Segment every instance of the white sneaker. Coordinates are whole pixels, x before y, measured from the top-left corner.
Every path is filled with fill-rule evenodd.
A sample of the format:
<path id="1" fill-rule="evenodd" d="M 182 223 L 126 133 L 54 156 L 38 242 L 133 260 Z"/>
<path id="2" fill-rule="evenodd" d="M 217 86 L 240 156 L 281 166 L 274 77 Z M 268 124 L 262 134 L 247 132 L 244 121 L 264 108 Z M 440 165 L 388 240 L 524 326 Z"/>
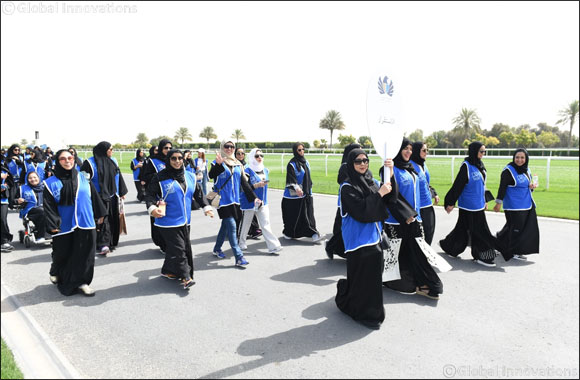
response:
<path id="1" fill-rule="evenodd" d="M 513 259 L 521 261 L 526 261 L 528 260 L 526 256 L 522 255 L 514 254 L 513 257 Z"/>
<path id="2" fill-rule="evenodd" d="M 243 251 L 247 251 L 248 249 L 249 248 L 245 245 L 243 245 L 239 244 L 239 248 Z"/>
<path id="3" fill-rule="evenodd" d="M 496 267 L 496 265 L 493 261 L 489 260 L 483 261 L 485 260 L 475 260 L 475 262 L 481 265 L 488 267 Z"/>
<path id="4" fill-rule="evenodd" d="M 315 243 L 320 241 L 322 239 L 318 234 L 314 234 L 312 237 L 312 241 Z"/>
<path id="5" fill-rule="evenodd" d="M 86 284 L 83 284 L 78 288 L 83 295 L 88 296 L 93 296 L 95 295 L 95 291 Z"/>
<path id="6" fill-rule="evenodd" d="M 279 246 L 273 249 L 268 251 L 268 253 L 273 254 L 275 254 L 281 251 L 282 251 L 283 247 L 281 246 Z"/>
<path id="7" fill-rule="evenodd" d="M 40 238 L 36 240 L 36 243 L 40 244 L 46 242 L 46 239 L 44 238 Z"/>
<path id="8" fill-rule="evenodd" d="M 283 238 L 287 240 L 291 240 L 294 239 L 283 234 Z"/>
<path id="9" fill-rule="evenodd" d="M 58 282 L 58 278 L 59 277 L 50 275 L 49 278 L 52 284 L 57 284 Z"/>

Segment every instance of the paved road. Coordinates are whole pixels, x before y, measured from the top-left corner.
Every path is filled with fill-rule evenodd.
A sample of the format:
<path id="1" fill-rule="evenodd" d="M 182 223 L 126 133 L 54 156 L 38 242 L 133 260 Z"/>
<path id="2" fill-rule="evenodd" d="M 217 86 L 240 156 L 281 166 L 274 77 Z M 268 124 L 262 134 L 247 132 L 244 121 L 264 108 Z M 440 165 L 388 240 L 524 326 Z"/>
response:
<path id="1" fill-rule="evenodd" d="M 163 256 L 149 240 L 149 223 L 143 204 L 136 204 L 133 185 L 130 189 L 127 206 L 128 235 L 121 238 L 120 247 L 107 258 L 97 257 L 93 285 L 97 296 L 89 298 L 78 295 L 64 298 L 49 281 L 50 247 L 26 249 L 15 241 L 15 251 L 1 254 L 3 337 L 10 329 L 12 342 L 32 329 L 40 346 L 46 347 L 63 376 L 95 378 L 301 378 L 486 377 L 579 377 L 579 251 L 578 222 L 540 218 L 541 253 L 527 262 L 497 260 L 498 268 L 485 268 L 472 262 L 468 251 L 458 259 L 448 259 L 454 270 L 441 274 L 445 292 L 438 303 L 420 296 L 406 296 L 384 289 L 386 319 L 380 331 L 369 331 L 340 312 L 333 303 L 337 280 L 345 275 L 345 260 L 327 260 L 322 246 L 305 241 L 281 241 L 284 248 L 279 257 L 267 255 L 264 240 L 249 241 L 248 268 L 236 268 L 227 242 L 227 260 L 219 260 L 210 254 L 220 222 L 194 211 L 191 236 L 193 245 L 196 285 L 187 293 L 175 282 L 159 277 Z M 315 196 L 315 214 L 321 234 L 331 234 L 337 197 Z M 448 215 L 438 206 L 435 242 L 446 235 L 456 223 L 457 211 Z M 281 191 L 271 191 L 271 218 L 275 233 L 281 237 Z M 16 347 L 16 354 L 35 370 L 49 378 L 49 366 L 37 363 L 30 351 Z M 492 232 L 500 229 L 504 221 L 502 214 L 487 213 Z M 24 328 L 9 323 L 15 312 L 28 318 Z M 9 214 L 9 225 L 14 234 L 21 226 L 15 212 Z"/>

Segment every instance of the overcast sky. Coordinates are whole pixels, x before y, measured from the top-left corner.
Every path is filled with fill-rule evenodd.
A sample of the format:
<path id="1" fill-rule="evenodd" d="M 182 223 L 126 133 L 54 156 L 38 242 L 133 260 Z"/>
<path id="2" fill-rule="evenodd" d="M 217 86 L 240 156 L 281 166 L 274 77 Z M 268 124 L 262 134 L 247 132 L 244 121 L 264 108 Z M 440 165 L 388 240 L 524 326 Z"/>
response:
<path id="1" fill-rule="evenodd" d="M 512 126 L 545 122 L 553 126 L 558 119 L 558 111 L 579 98 L 579 2 L 407 3 L 331 3 L 257 3 L 53 2 L 2 2 L 1 27 L 1 144 L 34 139 L 34 130 L 40 131 L 40 141 L 54 145 L 108 142 L 131 143 L 141 131 L 151 138 L 161 135 L 173 136 L 179 127 L 187 127 L 196 141 L 204 141 L 197 136 L 205 126 L 212 126 L 220 139 L 230 136 L 235 129 L 241 129 L 249 141 L 309 141 L 329 137 L 329 132 L 317 126 L 328 110 L 340 111 L 347 130 L 334 133 L 333 140 L 340 134 L 368 135 L 365 111 L 367 85 L 374 71 L 388 70 L 402 95 L 403 127 L 410 132 L 420 127 L 427 134 L 452 127 L 451 121 L 464 107 L 477 109 L 485 129 L 500 121 Z"/>

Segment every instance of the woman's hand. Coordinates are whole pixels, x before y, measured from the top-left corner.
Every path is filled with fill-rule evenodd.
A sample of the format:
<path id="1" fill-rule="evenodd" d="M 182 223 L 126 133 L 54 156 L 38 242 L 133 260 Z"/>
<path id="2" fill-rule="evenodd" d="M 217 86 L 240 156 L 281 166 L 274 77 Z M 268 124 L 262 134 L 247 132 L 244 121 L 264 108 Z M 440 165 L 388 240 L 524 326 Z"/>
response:
<path id="1" fill-rule="evenodd" d="M 254 201 L 254 207 L 260 207 L 261 203 L 262 205 L 262 200 L 258 198 L 257 197 Z"/>
<path id="2" fill-rule="evenodd" d="M 221 155 L 220 152 L 216 151 L 216 155 L 215 160 L 218 165 L 221 165 L 224 161 L 224 160 Z"/>
<path id="3" fill-rule="evenodd" d="M 451 212 L 454 208 L 454 206 L 452 205 L 447 206 L 445 208 L 445 210 L 449 215 Z"/>
<path id="4" fill-rule="evenodd" d="M 300 197 L 301 197 L 305 194 L 304 193 L 302 189 L 298 187 L 296 190 L 297 195 Z"/>
<path id="5" fill-rule="evenodd" d="M 390 183 L 388 182 L 386 183 L 384 183 L 379 189 L 379 193 L 381 196 L 382 197 L 388 194 L 392 191 L 392 187 Z"/>
<path id="6" fill-rule="evenodd" d="M 410 224 L 414 222 L 417 219 L 414 217 L 409 217 L 405 222 L 407 223 L 405 224 Z"/>
<path id="7" fill-rule="evenodd" d="M 435 202 L 433 203 L 436 205 L 438 204 L 440 200 L 439 196 L 436 195 L 434 198 Z"/>
<path id="8" fill-rule="evenodd" d="M 209 211 L 205 211 L 205 216 L 210 216 L 212 219 L 214 216 L 214 214 L 212 210 L 207 210 Z"/>
<path id="9" fill-rule="evenodd" d="M 499 212 L 501 209 L 501 205 L 500 203 L 496 203 L 493 209 L 495 212 Z"/>
<path id="10" fill-rule="evenodd" d="M 151 216 L 155 218 L 160 218 L 164 216 L 163 213 L 159 207 L 157 207 L 151 212 Z"/>
<path id="11" fill-rule="evenodd" d="M 383 164 L 389 168 L 390 168 L 391 177 L 393 177 L 394 173 L 393 166 L 394 168 L 394 164 L 392 159 L 386 159 Z"/>
<path id="12" fill-rule="evenodd" d="M 97 224 L 103 224 L 104 220 L 104 217 L 101 217 L 97 219 Z"/>
<path id="13" fill-rule="evenodd" d="M 26 201 L 22 198 L 19 198 L 16 200 L 18 204 L 21 204 L 25 202 Z"/>

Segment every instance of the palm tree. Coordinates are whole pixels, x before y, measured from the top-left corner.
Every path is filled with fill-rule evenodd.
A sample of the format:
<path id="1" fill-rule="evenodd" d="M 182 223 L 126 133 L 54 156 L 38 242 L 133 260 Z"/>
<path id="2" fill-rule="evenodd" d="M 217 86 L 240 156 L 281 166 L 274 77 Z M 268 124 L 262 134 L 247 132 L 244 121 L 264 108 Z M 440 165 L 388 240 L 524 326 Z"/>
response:
<path id="1" fill-rule="evenodd" d="M 207 140 L 207 148 L 209 151 L 209 140 L 212 139 L 216 139 L 217 137 L 212 127 L 210 126 L 206 126 L 202 131 L 199 136 L 199 137 L 203 138 Z"/>
<path id="2" fill-rule="evenodd" d="M 319 128 L 326 129 L 330 130 L 330 144 L 329 148 L 332 148 L 332 135 L 334 130 L 342 130 L 346 127 L 344 123 L 341 119 L 341 116 L 339 112 L 334 110 L 329 110 L 326 114 L 325 118 L 320 120 Z"/>
<path id="3" fill-rule="evenodd" d="M 238 144 L 240 139 L 246 139 L 246 138 L 243 133 L 241 129 L 236 129 L 232 135 L 231 136 L 231 137 L 236 139 L 236 147 Z"/>
<path id="4" fill-rule="evenodd" d="M 481 133 L 480 123 L 481 121 L 477 114 L 476 110 L 472 109 L 462 108 L 461 112 L 457 117 L 453 119 L 454 128 L 463 132 L 463 136 L 467 139 L 471 137 L 472 130 L 478 133 Z"/>
<path id="5" fill-rule="evenodd" d="M 181 140 L 181 145 L 183 145 L 183 143 L 185 140 L 190 141 L 192 140 L 192 137 L 187 127 L 180 127 L 176 132 L 174 139 L 177 140 Z"/>
<path id="6" fill-rule="evenodd" d="M 555 123 L 560 124 L 570 123 L 570 129 L 568 143 L 568 148 L 570 148 L 572 144 L 572 132 L 575 121 L 578 114 L 579 101 L 577 100 L 568 105 L 567 107 L 559 111 L 559 116 L 562 118 Z"/>

